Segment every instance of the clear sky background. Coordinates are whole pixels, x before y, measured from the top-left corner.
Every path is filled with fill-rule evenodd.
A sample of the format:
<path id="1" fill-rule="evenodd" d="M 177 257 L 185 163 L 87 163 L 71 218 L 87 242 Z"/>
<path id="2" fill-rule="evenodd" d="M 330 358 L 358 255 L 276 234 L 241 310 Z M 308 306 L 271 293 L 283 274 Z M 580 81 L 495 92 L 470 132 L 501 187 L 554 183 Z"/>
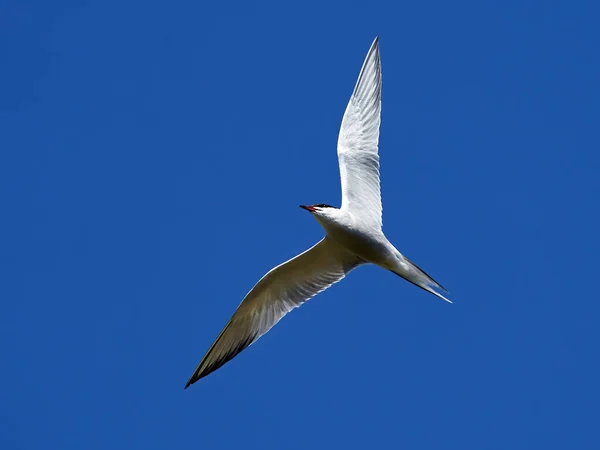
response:
<path id="1" fill-rule="evenodd" d="M 442 449 L 598 449 L 598 296 L 600 117 L 600 4 L 596 1 L 253 2 L 4 0 L 0 5 L 0 190 L 1 197 L 0 284 L 0 446 L 4 449 L 356 449 L 379 448 Z M 324 233 L 299 203 L 340 203 L 336 142 L 340 121 L 366 52 L 379 34 L 383 69 L 383 110 L 380 145 L 385 232 L 396 247 L 450 289 L 451 306 L 378 267 L 364 267 L 282 320 L 272 331 L 226 366 L 184 391 L 184 383 L 245 294 L 267 270 L 314 244 Z"/>

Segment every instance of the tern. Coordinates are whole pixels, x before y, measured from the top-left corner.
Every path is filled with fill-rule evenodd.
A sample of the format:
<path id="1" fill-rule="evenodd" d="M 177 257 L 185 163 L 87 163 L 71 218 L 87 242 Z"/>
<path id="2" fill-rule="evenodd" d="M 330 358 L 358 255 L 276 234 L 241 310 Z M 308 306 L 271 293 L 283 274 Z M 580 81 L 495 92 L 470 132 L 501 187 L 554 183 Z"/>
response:
<path id="1" fill-rule="evenodd" d="M 311 248 L 271 270 L 250 290 L 201 361 L 186 384 L 185 388 L 218 369 L 264 335 L 290 311 L 344 278 L 350 271 L 363 264 L 375 264 L 396 274 L 419 287 L 449 302 L 438 290 L 448 292 L 429 275 L 397 250 L 382 232 L 382 201 L 381 203 L 378 146 L 380 121 L 382 79 L 378 38 L 375 38 L 367 54 L 343 117 L 337 146 L 342 192 L 341 208 L 321 203 L 300 207 L 310 212 L 325 231 L 325 237 Z"/>

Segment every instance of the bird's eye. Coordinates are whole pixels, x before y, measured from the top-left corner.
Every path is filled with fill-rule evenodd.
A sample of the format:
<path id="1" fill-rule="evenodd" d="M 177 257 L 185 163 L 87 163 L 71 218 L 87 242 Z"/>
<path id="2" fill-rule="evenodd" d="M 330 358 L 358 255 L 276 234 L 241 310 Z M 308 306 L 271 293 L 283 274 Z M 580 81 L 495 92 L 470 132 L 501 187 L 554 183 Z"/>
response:
<path id="1" fill-rule="evenodd" d="M 332 208 L 332 206 L 331 205 L 320 203 L 322 204 L 317 204 L 313 205 L 316 207 L 325 208 Z"/>

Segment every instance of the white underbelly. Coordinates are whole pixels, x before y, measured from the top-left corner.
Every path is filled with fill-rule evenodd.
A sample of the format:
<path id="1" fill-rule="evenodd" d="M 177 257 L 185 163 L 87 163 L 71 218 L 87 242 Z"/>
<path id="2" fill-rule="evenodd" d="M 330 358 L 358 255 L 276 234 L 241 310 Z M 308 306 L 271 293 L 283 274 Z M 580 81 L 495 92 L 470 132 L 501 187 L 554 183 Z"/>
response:
<path id="1" fill-rule="evenodd" d="M 349 231 L 342 229 L 331 229 L 326 231 L 330 237 L 343 246 L 348 250 L 365 261 L 376 264 L 385 268 L 390 269 L 396 266 L 398 260 L 395 254 L 393 246 L 390 244 L 382 233 L 374 236 L 369 234 L 356 231 Z"/>

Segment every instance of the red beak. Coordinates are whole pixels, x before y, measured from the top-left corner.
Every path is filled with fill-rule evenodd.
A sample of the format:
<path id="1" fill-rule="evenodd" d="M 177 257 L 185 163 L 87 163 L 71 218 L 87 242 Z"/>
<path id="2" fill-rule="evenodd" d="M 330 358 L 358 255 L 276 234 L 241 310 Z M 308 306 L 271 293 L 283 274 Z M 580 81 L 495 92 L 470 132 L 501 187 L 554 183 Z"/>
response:
<path id="1" fill-rule="evenodd" d="M 310 212 L 313 212 L 317 209 L 312 206 L 300 205 L 298 205 L 302 208 Z"/>

